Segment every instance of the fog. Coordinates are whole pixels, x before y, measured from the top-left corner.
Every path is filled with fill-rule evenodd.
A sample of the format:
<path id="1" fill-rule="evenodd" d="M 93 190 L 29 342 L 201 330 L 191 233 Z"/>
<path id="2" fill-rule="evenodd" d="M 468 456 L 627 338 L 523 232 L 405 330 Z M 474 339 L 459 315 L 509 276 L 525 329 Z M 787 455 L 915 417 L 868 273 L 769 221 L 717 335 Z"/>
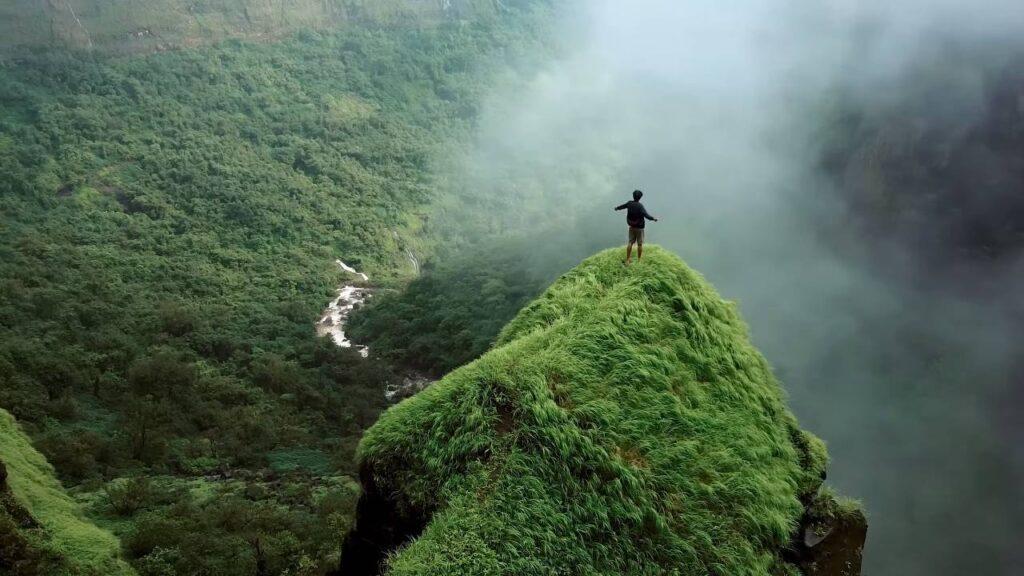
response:
<path id="1" fill-rule="evenodd" d="M 648 226 L 648 240 L 671 248 L 709 278 L 727 298 L 738 300 L 756 341 L 775 368 L 803 425 L 827 440 L 833 459 L 828 482 L 866 504 L 870 525 L 864 573 L 909 575 L 1018 574 L 1024 569 L 1019 543 L 1024 541 L 1020 364 L 1015 364 L 1024 313 L 1024 267 L 1018 250 L 979 263 L 950 243 L 915 244 L 905 222 L 892 237 L 871 234 L 820 165 L 830 112 L 838 98 L 868 115 L 904 106 L 934 123 L 964 124 L 984 112 L 986 66 L 996 67 L 1019 51 L 1016 36 L 1024 36 L 1024 3 L 1017 1 L 810 2 L 643 0 L 583 3 L 565 11 L 564 55 L 529 81 L 526 91 L 495 94 L 484 111 L 478 150 L 467 163 L 470 182 L 486 194 L 520 194 L 528 204 L 564 215 L 564 253 L 581 254 L 625 240 L 621 213 L 610 211 L 635 188 L 644 189 L 647 209 L 662 220 Z M 969 197 L 975 218 L 1001 212 L 996 198 Z M 922 69 L 937 82 L 932 87 L 915 79 Z M 1000 165 L 978 165 L 980 181 Z M 914 226 L 949 226 L 925 220 Z"/>

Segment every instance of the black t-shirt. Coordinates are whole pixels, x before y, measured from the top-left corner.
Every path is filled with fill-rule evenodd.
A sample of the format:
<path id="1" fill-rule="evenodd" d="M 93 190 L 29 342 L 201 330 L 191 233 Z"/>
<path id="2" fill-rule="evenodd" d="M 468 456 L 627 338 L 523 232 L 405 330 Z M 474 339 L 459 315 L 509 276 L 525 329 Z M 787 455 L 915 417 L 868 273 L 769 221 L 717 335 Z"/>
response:
<path id="1" fill-rule="evenodd" d="M 636 200 L 632 200 L 615 208 L 615 210 L 627 210 L 626 219 L 629 226 L 633 228 L 645 229 L 645 221 L 654 219 L 646 210 L 642 203 Z"/>

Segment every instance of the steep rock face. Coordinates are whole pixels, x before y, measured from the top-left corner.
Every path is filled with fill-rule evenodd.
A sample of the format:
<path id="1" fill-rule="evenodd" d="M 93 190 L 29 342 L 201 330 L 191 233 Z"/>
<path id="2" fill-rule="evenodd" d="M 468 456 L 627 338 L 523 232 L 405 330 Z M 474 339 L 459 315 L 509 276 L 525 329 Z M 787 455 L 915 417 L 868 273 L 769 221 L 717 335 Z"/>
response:
<path id="1" fill-rule="evenodd" d="M 11 415 L 0 408 L 0 574 L 12 574 L 22 576 L 130 576 L 135 572 L 120 559 L 120 544 L 115 536 L 91 523 L 82 516 L 77 504 L 64 491 L 54 474 L 54 470 L 41 454 L 34 449 Z"/>
<path id="2" fill-rule="evenodd" d="M 941 66 L 927 59 L 881 91 L 895 96 L 872 105 L 848 102 L 837 116 L 833 136 L 824 148 L 821 165 L 837 186 L 837 190 L 866 237 L 877 242 L 876 250 L 883 255 L 893 252 L 892 245 L 895 240 L 901 248 L 893 266 L 901 273 L 908 262 L 932 275 L 945 271 L 958 273 L 965 266 L 1014 266 L 1024 248 L 1024 129 L 1024 47 L 1018 46 L 1012 58 L 964 53 L 943 54 Z M 972 272 L 970 286 L 975 287 L 980 279 Z"/>
<path id="3" fill-rule="evenodd" d="M 364 493 L 355 530 L 347 538 L 342 557 L 341 574 L 627 574 L 734 575 L 854 574 L 859 572 L 859 545 L 833 551 L 827 556 L 857 572 L 834 571 L 822 561 L 822 542 L 836 543 L 849 532 L 829 510 L 863 516 L 852 504 L 841 505 L 820 489 L 827 458 L 822 442 L 798 427 L 764 358 L 752 347 L 737 311 L 673 254 L 650 246 L 642 263 L 624 268 L 618 249 L 599 253 L 562 277 L 505 328 L 492 350 L 414 397 L 390 409 L 364 437 L 359 454 Z M 807 531 L 823 537 L 802 542 Z"/>
<path id="4" fill-rule="evenodd" d="M 12 0 L 0 6 L 0 51 L 18 47 L 36 47 L 41 46 L 122 52 L 156 50 L 192 46 L 230 38 L 261 39 L 273 38 L 301 29 L 325 30 L 351 22 L 427 25 L 449 18 L 457 18 L 495 9 L 496 3 L 470 0 L 217 0 L 206 2 L 187 0 L 147 0 L 143 2 L 128 0 Z"/>

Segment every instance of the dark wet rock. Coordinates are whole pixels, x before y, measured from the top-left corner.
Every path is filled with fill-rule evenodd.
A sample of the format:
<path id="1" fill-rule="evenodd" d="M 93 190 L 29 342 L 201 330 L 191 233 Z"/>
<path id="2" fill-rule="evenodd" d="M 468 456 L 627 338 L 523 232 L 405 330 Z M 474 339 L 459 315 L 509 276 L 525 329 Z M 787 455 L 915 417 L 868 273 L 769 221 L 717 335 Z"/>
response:
<path id="1" fill-rule="evenodd" d="M 411 372 L 402 378 L 401 383 L 391 383 L 387 385 L 385 392 L 385 398 L 390 402 L 396 403 L 413 396 L 430 386 L 435 380 L 425 375 L 415 372 Z"/>
<path id="2" fill-rule="evenodd" d="M 359 499 L 354 527 L 344 540 L 341 557 L 340 570 L 333 576 L 374 576 L 381 573 L 383 562 L 388 553 L 418 536 L 425 527 L 430 515 L 401 504 L 400 500 L 379 490 L 369 468 L 361 467 L 360 476 L 363 492 Z"/>
<path id="3" fill-rule="evenodd" d="M 788 560 L 797 565 L 805 576 L 859 576 L 861 572 L 862 557 L 867 531 L 867 520 L 860 508 L 852 503 L 838 501 L 830 492 L 824 491 L 818 495 L 807 509 L 794 540 Z"/>

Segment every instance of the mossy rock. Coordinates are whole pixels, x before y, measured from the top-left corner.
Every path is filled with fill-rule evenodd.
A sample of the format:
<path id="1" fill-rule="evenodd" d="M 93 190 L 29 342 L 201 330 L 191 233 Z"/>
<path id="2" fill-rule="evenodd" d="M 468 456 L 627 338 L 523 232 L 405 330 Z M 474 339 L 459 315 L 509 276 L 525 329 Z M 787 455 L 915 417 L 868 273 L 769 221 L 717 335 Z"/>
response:
<path id="1" fill-rule="evenodd" d="M 863 550 L 867 533 L 867 520 L 858 502 L 838 497 L 826 489 L 817 493 L 806 509 L 800 528 L 790 548 L 789 560 L 798 566 L 805 576 L 858 576 L 861 571 Z"/>
<path id="2" fill-rule="evenodd" d="M 799 428 L 765 359 L 752 345 L 734 304 L 723 300 L 705 280 L 670 252 L 648 245 L 642 262 L 625 267 L 620 249 L 598 253 L 570 271 L 513 319 L 487 354 L 391 409 L 367 432 L 358 450 L 364 491 L 356 528 L 348 537 L 342 556 L 342 575 L 626 574 L 729 575 L 797 574 L 798 568 L 783 556 L 823 478 L 827 457 L 822 442 Z"/>

